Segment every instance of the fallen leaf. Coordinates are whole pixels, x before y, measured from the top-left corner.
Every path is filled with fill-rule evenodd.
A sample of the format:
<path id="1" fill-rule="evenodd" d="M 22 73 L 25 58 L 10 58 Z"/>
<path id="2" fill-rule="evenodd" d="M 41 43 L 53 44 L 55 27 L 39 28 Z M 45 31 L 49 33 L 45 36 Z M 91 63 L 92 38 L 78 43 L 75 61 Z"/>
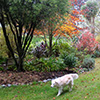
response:
<path id="1" fill-rule="evenodd" d="M 85 88 L 87 87 L 86 85 Z"/>
<path id="2" fill-rule="evenodd" d="M 80 81 L 83 82 L 85 81 Z"/>
<path id="3" fill-rule="evenodd" d="M 88 95 L 89 95 L 89 93 L 85 94 Z"/>
<path id="4" fill-rule="evenodd" d="M 19 90 L 18 93 L 20 93 Z"/>
<path id="5" fill-rule="evenodd" d="M 52 98 L 55 99 L 55 97 Z"/>
<path id="6" fill-rule="evenodd" d="M 17 97 L 17 95 L 14 96 Z"/>
<path id="7" fill-rule="evenodd" d="M 87 98 L 87 96 L 84 97 Z"/>
<path id="8" fill-rule="evenodd" d="M 43 92 L 40 93 L 43 94 Z"/>

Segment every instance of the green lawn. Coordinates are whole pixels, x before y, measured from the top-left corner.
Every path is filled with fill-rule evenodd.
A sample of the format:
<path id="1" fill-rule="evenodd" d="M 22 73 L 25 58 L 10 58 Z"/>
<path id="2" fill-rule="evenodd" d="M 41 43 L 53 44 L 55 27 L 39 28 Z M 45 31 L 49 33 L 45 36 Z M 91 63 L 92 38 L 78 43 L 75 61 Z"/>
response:
<path id="1" fill-rule="evenodd" d="M 18 86 L 14 86 L 5 88 L 1 88 L 0 91 L 0 100 L 100 100 L 100 58 L 97 58 L 96 61 L 96 68 L 92 71 L 84 73 L 79 75 L 79 79 L 75 80 L 75 84 L 73 88 L 73 91 L 69 92 L 68 91 L 67 86 L 64 90 L 64 93 L 58 97 L 56 97 L 58 90 L 55 88 L 51 88 L 50 85 L 51 83 L 50 82 L 46 83 L 42 83 L 35 85 L 30 85 Z"/>

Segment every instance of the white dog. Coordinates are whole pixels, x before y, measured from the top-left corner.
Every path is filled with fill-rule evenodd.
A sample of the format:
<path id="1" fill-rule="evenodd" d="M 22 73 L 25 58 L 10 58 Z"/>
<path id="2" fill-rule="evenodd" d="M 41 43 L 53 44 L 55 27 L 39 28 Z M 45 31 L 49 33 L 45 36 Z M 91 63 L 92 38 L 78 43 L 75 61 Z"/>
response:
<path id="1" fill-rule="evenodd" d="M 58 78 L 52 80 L 51 83 L 51 87 L 55 87 L 59 88 L 59 90 L 57 96 L 58 96 L 63 92 L 63 88 L 67 85 L 68 85 L 69 91 L 72 91 L 72 86 L 73 88 L 74 82 L 73 81 L 79 77 L 78 74 L 74 74 L 76 73 L 72 74 L 68 74 Z"/>

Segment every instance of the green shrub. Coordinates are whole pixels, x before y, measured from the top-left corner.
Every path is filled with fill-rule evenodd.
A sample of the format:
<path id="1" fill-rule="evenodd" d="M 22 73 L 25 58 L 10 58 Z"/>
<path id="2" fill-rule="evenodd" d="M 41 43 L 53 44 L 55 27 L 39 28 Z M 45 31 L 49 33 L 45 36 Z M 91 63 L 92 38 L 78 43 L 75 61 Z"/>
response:
<path id="1" fill-rule="evenodd" d="M 72 53 L 76 51 L 76 49 L 70 45 L 68 44 L 70 43 L 65 42 L 67 43 L 60 43 L 59 48 L 60 53 L 63 53 L 65 51 L 69 53 Z"/>
<path id="2" fill-rule="evenodd" d="M 75 57 L 75 54 L 71 53 L 73 54 L 70 54 L 64 58 L 64 62 L 65 64 L 68 68 L 72 68 L 76 66 L 77 62 L 77 59 L 79 58 Z"/>
<path id="3" fill-rule="evenodd" d="M 62 51 L 64 52 L 60 54 L 59 57 L 63 59 L 65 59 L 67 55 L 68 57 L 69 53 L 65 51 Z"/>
<path id="4" fill-rule="evenodd" d="M 59 45 L 55 45 L 53 48 L 53 54 L 57 57 L 58 57 L 60 53 L 59 49 Z"/>
<path id="5" fill-rule="evenodd" d="M 6 63 L 7 58 L 5 58 L 1 56 L 0 57 L 0 64 L 5 63 Z"/>
<path id="6" fill-rule="evenodd" d="M 4 68 L 2 67 L 0 67 L 0 71 L 4 71 Z"/>
<path id="7" fill-rule="evenodd" d="M 94 68 L 95 66 L 94 67 L 95 61 L 93 58 L 86 58 L 83 60 L 82 67 L 82 68 L 86 68 L 88 71 Z"/>
<path id="8" fill-rule="evenodd" d="M 100 57 L 100 51 L 96 50 L 95 51 L 92 55 L 93 58 Z"/>
<path id="9" fill-rule="evenodd" d="M 25 61 L 24 64 L 24 70 L 27 71 L 34 71 L 34 62 L 35 64 L 34 60 L 31 61 L 27 60 L 29 61 Z"/>
<path id="10" fill-rule="evenodd" d="M 43 72 L 47 72 L 54 71 L 63 70 L 65 67 L 65 63 L 64 65 L 63 59 L 62 59 L 58 57 L 54 58 L 56 57 L 48 57 L 50 58 L 45 58 L 35 59 L 34 61 L 26 62 L 25 63 L 24 69 L 27 70 L 34 71 Z"/>

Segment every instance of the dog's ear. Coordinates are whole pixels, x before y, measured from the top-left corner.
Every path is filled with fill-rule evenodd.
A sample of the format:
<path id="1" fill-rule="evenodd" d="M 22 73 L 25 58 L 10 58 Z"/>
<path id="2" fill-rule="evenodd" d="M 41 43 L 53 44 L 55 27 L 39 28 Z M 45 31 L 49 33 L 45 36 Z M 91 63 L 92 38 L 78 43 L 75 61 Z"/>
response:
<path id="1" fill-rule="evenodd" d="M 58 85 L 58 82 L 56 80 L 55 83 L 56 84 Z"/>

